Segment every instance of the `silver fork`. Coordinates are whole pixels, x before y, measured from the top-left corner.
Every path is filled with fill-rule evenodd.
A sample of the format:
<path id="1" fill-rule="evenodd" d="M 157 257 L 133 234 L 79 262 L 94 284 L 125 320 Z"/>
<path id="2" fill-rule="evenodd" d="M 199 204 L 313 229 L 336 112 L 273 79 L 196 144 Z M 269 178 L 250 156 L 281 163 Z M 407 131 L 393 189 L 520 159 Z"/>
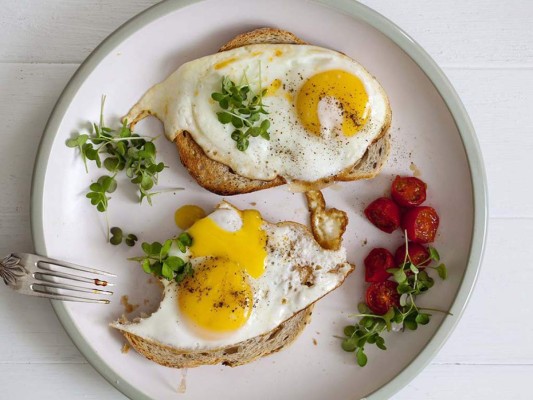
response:
<path id="1" fill-rule="evenodd" d="M 99 298 L 72 295 L 63 293 L 63 291 L 101 295 L 113 295 L 112 291 L 104 290 L 100 288 L 114 286 L 102 277 L 117 277 L 114 274 L 70 263 L 36 255 L 24 253 L 14 253 L 5 257 L 0 263 L 0 276 L 6 285 L 20 293 L 59 300 L 106 304 L 110 304 L 110 300 Z M 59 271 L 54 266 L 92 274 L 89 277 L 66 273 Z M 81 282 L 89 284 L 88 286 L 83 286 L 61 283 L 61 280 Z"/>

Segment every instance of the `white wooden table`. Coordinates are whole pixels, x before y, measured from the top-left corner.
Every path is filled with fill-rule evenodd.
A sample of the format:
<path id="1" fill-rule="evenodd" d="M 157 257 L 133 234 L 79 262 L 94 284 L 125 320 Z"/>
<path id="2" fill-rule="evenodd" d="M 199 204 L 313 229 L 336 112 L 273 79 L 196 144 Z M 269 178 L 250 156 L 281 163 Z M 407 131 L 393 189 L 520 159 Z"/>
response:
<path id="1" fill-rule="evenodd" d="M 394 399 L 532 399 L 528 384 L 533 377 L 533 323 L 532 312 L 533 256 L 533 182 L 531 178 L 533 145 L 533 2 L 529 0 L 432 0 L 363 0 L 369 5 L 402 27 L 430 53 L 444 70 L 462 98 L 476 128 L 487 168 L 490 200 L 490 221 L 487 248 L 480 277 L 468 308 L 454 334 L 430 365 Z M 0 200 L 0 256 L 12 251 L 32 251 L 29 214 L 30 181 L 35 154 L 47 118 L 62 89 L 83 59 L 112 31 L 131 17 L 157 1 L 151 0 L 0 0 Z M 25 297 L 0 289 L 0 399 L 124 399 L 122 395 L 97 374 L 70 341 L 47 301 Z"/>

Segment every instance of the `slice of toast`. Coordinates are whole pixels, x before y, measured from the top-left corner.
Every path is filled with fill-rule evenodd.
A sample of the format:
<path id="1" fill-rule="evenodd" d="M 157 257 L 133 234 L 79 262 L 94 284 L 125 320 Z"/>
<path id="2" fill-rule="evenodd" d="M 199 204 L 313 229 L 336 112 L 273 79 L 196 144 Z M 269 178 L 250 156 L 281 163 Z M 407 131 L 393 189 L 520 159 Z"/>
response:
<path id="1" fill-rule="evenodd" d="M 176 136 L 175 141 L 181 161 L 194 179 L 204 188 L 219 195 L 229 195 L 242 194 L 286 184 L 285 179 L 279 176 L 272 180 L 267 181 L 243 177 L 233 172 L 230 167 L 217 161 L 210 159 L 187 131 L 182 131 Z M 310 189 L 316 189 L 326 186 L 331 182 L 338 181 L 349 181 L 374 178 L 381 170 L 386 162 L 390 149 L 389 136 L 387 132 L 390 126 L 392 115 L 388 106 L 387 119 L 379 135 L 368 148 L 364 155 L 357 163 L 336 175 L 311 184 L 307 182 L 303 184 Z M 219 51 L 224 51 L 251 44 L 307 44 L 289 31 L 271 28 L 261 28 L 237 36 L 221 47 Z M 138 113 L 131 123 L 132 128 L 140 120 L 150 114 L 137 109 Z"/>

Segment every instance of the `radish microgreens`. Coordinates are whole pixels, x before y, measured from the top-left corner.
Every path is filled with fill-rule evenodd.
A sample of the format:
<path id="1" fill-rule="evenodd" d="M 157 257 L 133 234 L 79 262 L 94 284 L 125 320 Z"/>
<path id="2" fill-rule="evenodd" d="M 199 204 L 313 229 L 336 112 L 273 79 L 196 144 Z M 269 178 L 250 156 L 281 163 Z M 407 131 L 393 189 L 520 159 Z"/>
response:
<path id="1" fill-rule="evenodd" d="M 114 245 L 118 245 L 122 243 L 124 239 L 124 242 L 127 246 L 132 247 L 134 246 L 138 239 L 136 235 L 132 234 L 129 234 L 124 238 L 122 229 L 118 227 L 113 227 L 110 229 L 111 237 L 109 241 L 109 242 Z"/>
<path id="2" fill-rule="evenodd" d="M 409 257 L 407 235 L 406 236 L 406 255 L 402 264 L 396 268 L 387 270 L 392 276 L 393 281 L 398 282 L 397 291 L 400 295 L 400 306 L 390 308 L 386 314 L 380 315 L 373 313 L 367 305 L 363 302 L 358 305 L 359 314 L 353 316 L 362 318 L 353 325 L 349 325 L 344 328 L 344 336 L 341 346 L 344 351 L 356 353 L 356 360 L 359 366 L 364 367 L 367 363 L 367 356 L 364 349 L 366 344 L 375 344 L 380 350 L 386 350 L 385 341 L 382 335 L 385 331 L 392 331 L 393 323 L 400 325 L 402 330 L 416 330 L 419 325 L 425 325 L 429 323 L 432 315 L 427 311 L 443 312 L 452 315 L 445 311 L 420 307 L 415 304 L 416 297 L 426 292 L 434 285 L 434 281 L 429 275 L 425 269 L 435 269 L 442 280 L 447 279 L 447 270 L 443 262 L 434 267 L 430 264 L 426 267 L 422 265 L 428 261 L 440 263 L 440 256 L 435 248 L 429 247 L 429 259 L 422 261 L 419 265 L 415 265 Z"/>
<path id="3" fill-rule="evenodd" d="M 140 262 L 143 269 L 146 273 L 154 275 L 158 277 L 162 277 L 168 280 L 174 280 L 179 283 L 188 276 L 193 274 L 192 266 L 190 262 L 185 262 L 181 257 L 173 256 L 169 254 L 173 244 L 178 248 L 181 253 L 185 253 L 188 247 L 192 245 L 192 238 L 188 233 L 184 232 L 178 236 L 167 240 L 163 243 L 155 242 L 151 243 L 145 242 L 141 243 L 145 256 L 129 258 L 129 260 Z"/>
<path id="4" fill-rule="evenodd" d="M 97 181 L 89 186 L 89 191 L 86 196 L 99 212 L 106 213 L 107 235 L 109 241 L 109 225 L 107 215 L 108 204 L 111 197 L 107 196 L 116 190 L 117 185 L 116 176 L 123 171 L 131 183 L 136 184 L 139 191 L 139 199 L 141 203 L 146 198 L 147 202 L 152 206 L 152 197 L 164 191 L 152 191 L 153 187 L 157 184 L 159 175 L 167 166 L 162 162 L 156 162 L 156 148 L 153 142 L 156 137 L 144 137 L 132 132 L 125 119 L 119 129 L 113 129 L 104 125 L 104 112 L 105 96 L 102 96 L 101 102 L 99 123 L 92 123 L 90 133 L 79 133 L 65 142 L 68 147 L 78 149 L 84 162 L 85 169 L 88 173 L 88 165 L 87 160 L 94 162 L 98 168 L 104 168 L 111 174 L 100 176 Z M 135 240 L 128 240 L 128 243 L 135 243 Z M 182 188 L 177 188 L 170 191 L 182 190 Z M 119 241 L 115 234 L 115 241 Z"/>
<path id="5" fill-rule="evenodd" d="M 266 119 L 261 120 L 261 114 L 265 115 L 268 114 L 262 101 L 268 90 L 259 88 L 259 92 L 255 94 L 250 93 L 251 89 L 247 79 L 245 74 L 238 85 L 225 75 L 222 79 L 221 88 L 221 92 L 215 92 L 211 94 L 212 99 L 216 101 L 223 110 L 217 113 L 218 121 L 223 124 L 227 124 L 231 123 L 235 129 L 231 132 L 231 137 L 236 143 L 237 150 L 244 151 L 249 147 L 249 137 L 261 137 L 269 141 L 270 137 L 268 130 L 270 127 L 270 121 Z M 261 84 L 261 76 L 259 76 L 259 84 Z"/>

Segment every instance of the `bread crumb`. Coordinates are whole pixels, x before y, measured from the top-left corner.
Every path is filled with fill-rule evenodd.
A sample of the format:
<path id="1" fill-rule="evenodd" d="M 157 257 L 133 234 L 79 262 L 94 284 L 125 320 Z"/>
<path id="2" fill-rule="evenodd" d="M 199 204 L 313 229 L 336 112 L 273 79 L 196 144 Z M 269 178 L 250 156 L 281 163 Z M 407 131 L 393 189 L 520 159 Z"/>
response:
<path id="1" fill-rule="evenodd" d="M 367 245 L 368 241 L 366 238 L 362 241 L 362 245 L 363 247 Z"/>
<path id="2" fill-rule="evenodd" d="M 421 173 L 418 167 L 412 162 L 411 161 L 410 167 L 409 167 L 415 177 L 420 177 L 421 175 Z"/>
<path id="3" fill-rule="evenodd" d="M 182 394 L 186 392 L 186 382 L 187 372 L 187 368 L 184 368 L 180 370 L 181 374 L 181 378 L 180 383 L 177 389 L 177 392 Z"/>
<path id="4" fill-rule="evenodd" d="M 129 343 L 124 343 L 124 344 L 121 349 L 121 351 L 123 354 L 127 354 L 131 348 L 131 347 Z"/>
<path id="5" fill-rule="evenodd" d="M 313 341 L 313 345 L 317 346 L 318 344 L 317 340 L 314 338 L 311 340 Z"/>
<path id="6" fill-rule="evenodd" d="M 123 295 L 121 298 L 121 303 L 124 307 L 125 313 L 128 314 L 132 312 L 138 308 L 140 306 L 137 304 L 130 304 L 128 300 L 129 300 L 127 295 Z"/>
<path id="7" fill-rule="evenodd" d="M 250 205 L 255 207 L 257 204 L 256 202 L 251 202 L 249 203 Z"/>

